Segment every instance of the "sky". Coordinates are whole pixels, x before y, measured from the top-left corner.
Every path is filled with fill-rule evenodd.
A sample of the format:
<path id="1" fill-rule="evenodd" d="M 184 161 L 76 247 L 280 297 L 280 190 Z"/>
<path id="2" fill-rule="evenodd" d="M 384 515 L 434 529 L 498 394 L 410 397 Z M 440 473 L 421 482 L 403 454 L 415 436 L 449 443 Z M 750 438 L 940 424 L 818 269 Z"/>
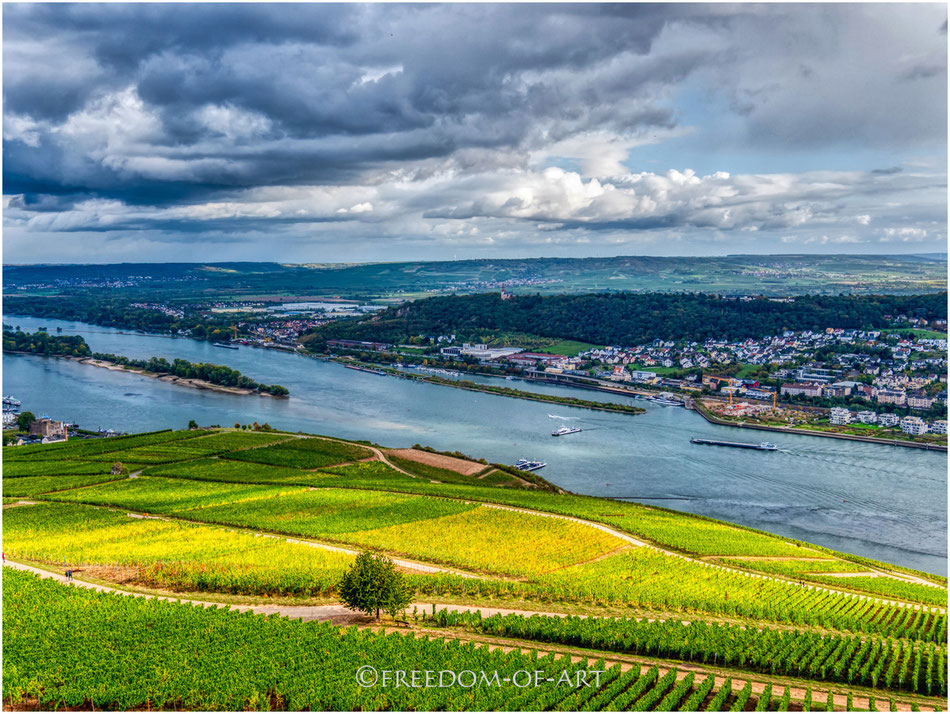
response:
<path id="1" fill-rule="evenodd" d="M 943 4 L 120 4 L 3 4 L 3 262 L 257 261 L 334 262 L 521 257 L 762 253 L 922 253 L 947 251 L 947 6 Z"/>

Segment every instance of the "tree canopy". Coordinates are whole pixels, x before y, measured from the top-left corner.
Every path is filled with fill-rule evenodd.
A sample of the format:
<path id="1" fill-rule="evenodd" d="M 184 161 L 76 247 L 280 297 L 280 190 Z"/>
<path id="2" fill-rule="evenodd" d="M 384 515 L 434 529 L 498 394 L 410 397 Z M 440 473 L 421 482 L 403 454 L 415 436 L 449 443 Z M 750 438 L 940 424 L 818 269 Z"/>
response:
<path id="1" fill-rule="evenodd" d="M 338 586 L 338 591 L 341 599 L 349 608 L 374 615 L 379 620 L 381 610 L 394 618 L 406 608 L 411 601 L 414 594 L 413 588 L 409 585 L 402 573 L 397 570 L 392 560 L 384 556 L 363 552 L 356 559 L 350 569 L 346 571 Z"/>
<path id="2" fill-rule="evenodd" d="M 884 295 L 799 296 L 788 302 L 765 298 L 740 299 L 700 293 L 604 293 L 546 296 L 513 296 L 503 301 L 498 293 L 429 298 L 392 307 L 370 317 L 332 323 L 316 329 L 308 340 L 318 344 L 329 339 L 350 339 L 402 343 L 410 341 L 413 336 L 455 334 L 459 340 L 471 340 L 484 331 L 513 332 L 599 344 L 630 346 L 660 340 L 746 339 L 774 335 L 784 331 L 823 330 L 827 327 L 878 329 L 889 326 L 898 315 L 928 319 L 947 319 L 947 292 L 912 296 Z"/>

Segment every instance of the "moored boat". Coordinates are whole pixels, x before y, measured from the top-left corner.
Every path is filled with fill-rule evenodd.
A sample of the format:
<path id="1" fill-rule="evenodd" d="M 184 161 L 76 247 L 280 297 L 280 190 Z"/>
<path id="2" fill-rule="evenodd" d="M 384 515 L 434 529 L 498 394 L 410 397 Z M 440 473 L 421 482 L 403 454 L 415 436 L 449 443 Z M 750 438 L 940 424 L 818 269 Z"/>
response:
<path id="1" fill-rule="evenodd" d="M 650 398 L 647 400 L 656 404 L 668 406 L 684 406 L 685 402 L 682 400 L 676 398 L 672 393 L 665 392 Z"/>
<path id="2" fill-rule="evenodd" d="M 515 468 L 524 471 L 534 471 L 544 467 L 547 465 L 545 462 L 528 460 L 529 459 L 521 458 L 514 464 Z"/>

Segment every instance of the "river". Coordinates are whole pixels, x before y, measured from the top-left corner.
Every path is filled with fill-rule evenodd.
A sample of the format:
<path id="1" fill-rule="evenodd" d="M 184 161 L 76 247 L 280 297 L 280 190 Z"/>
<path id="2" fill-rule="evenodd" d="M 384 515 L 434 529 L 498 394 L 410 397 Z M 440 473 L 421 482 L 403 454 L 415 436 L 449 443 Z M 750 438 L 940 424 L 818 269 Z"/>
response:
<path id="1" fill-rule="evenodd" d="M 110 371 L 62 359 L 20 355 L 3 355 L 3 393 L 22 399 L 24 409 L 77 423 L 86 428 L 112 428 L 126 432 L 185 427 L 191 418 L 202 424 L 267 423 L 282 429 L 370 440 L 387 446 L 404 447 L 418 443 L 507 464 L 524 457 L 548 462 L 540 475 L 574 492 L 609 497 L 632 497 L 643 502 L 730 521 L 905 566 L 947 575 L 947 453 L 796 435 L 738 432 L 733 428 L 709 424 L 694 412 L 637 401 L 648 413 L 632 416 L 520 400 L 366 373 L 295 354 L 254 348 L 222 349 L 203 341 L 135 333 L 57 320 L 6 315 L 4 322 L 30 332 L 41 326 L 83 336 L 93 350 L 138 358 L 158 356 L 229 365 L 260 382 L 282 384 L 292 392 L 289 399 L 231 395 L 177 386 L 146 377 Z M 625 401 L 625 397 L 563 387 L 482 378 L 505 386 L 601 401 Z M 691 436 L 731 440 L 767 437 L 781 448 L 770 452 L 691 445 Z M 564 424 L 582 426 L 583 432 L 554 439 L 549 433 Z"/>

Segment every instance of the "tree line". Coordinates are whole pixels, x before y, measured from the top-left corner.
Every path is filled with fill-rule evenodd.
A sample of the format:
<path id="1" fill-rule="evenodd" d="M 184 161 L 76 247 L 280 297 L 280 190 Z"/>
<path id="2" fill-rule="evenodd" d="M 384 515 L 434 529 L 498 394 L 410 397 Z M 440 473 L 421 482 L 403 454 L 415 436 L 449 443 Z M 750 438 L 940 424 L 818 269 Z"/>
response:
<path id="1" fill-rule="evenodd" d="M 176 334 L 180 331 L 188 331 L 193 338 L 228 341 L 231 337 L 231 320 L 226 317 L 207 317 L 186 309 L 183 317 L 166 314 L 158 310 L 132 307 L 126 299 L 88 296 L 75 296 L 68 300 L 32 297 L 8 298 L 7 313 L 20 314 L 46 318 L 82 322 L 108 327 L 169 334 Z"/>
<path id="2" fill-rule="evenodd" d="M 260 383 L 227 366 L 205 363 L 196 363 L 176 358 L 170 364 L 165 358 L 153 357 L 147 360 L 130 358 L 109 353 L 93 353 L 91 358 L 163 375 L 171 375 L 186 379 L 195 379 L 205 381 L 215 385 L 247 389 L 279 396 L 287 396 L 290 392 L 280 384 L 268 385 Z"/>
<path id="3" fill-rule="evenodd" d="M 659 339 L 663 341 L 721 339 L 731 341 L 780 334 L 784 331 L 823 330 L 827 327 L 870 330 L 886 327 L 899 315 L 930 320 L 947 318 L 947 292 L 921 295 L 799 296 L 791 302 L 779 302 L 765 298 L 742 300 L 701 293 L 631 293 L 540 296 L 512 296 L 503 301 L 498 293 L 429 298 L 389 308 L 371 317 L 335 322 L 315 329 L 305 340 L 317 346 L 329 339 L 351 339 L 401 343 L 419 335 L 455 334 L 461 341 L 483 329 L 521 332 L 546 337 L 577 340 L 594 344 L 632 346 Z"/>
<path id="4" fill-rule="evenodd" d="M 67 336 L 51 335 L 44 331 L 29 333 L 19 331 L 3 330 L 3 352 L 22 352 L 55 356 L 90 357 L 94 359 L 163 375 L 173 375 L 181 378 L 202 380 L 215 385 L 249 389 L 277 396 L 288 396 L 289 390 L 278 384 L 268 385 L 260 383 L 227 366 L 205 363 L 195 363 L 181 359 L 175 359 L 171 362 L 162 357 L 152 357 L 148 360 L 131 358 L 109 353 L 93 353 L 82 336 Z"/>
<path id="5" fill-rule="evenodd" d="M 81 336 L 68 336 L 52 335 L 44 331 L 39 331 L 35 333 L 26 333 L 22 331 L 4 330 L 2 348 L 4 352 L 25 352 L 35 354 L 62 356 L 85 357 L 91 354 L 90 349 Z"/>

